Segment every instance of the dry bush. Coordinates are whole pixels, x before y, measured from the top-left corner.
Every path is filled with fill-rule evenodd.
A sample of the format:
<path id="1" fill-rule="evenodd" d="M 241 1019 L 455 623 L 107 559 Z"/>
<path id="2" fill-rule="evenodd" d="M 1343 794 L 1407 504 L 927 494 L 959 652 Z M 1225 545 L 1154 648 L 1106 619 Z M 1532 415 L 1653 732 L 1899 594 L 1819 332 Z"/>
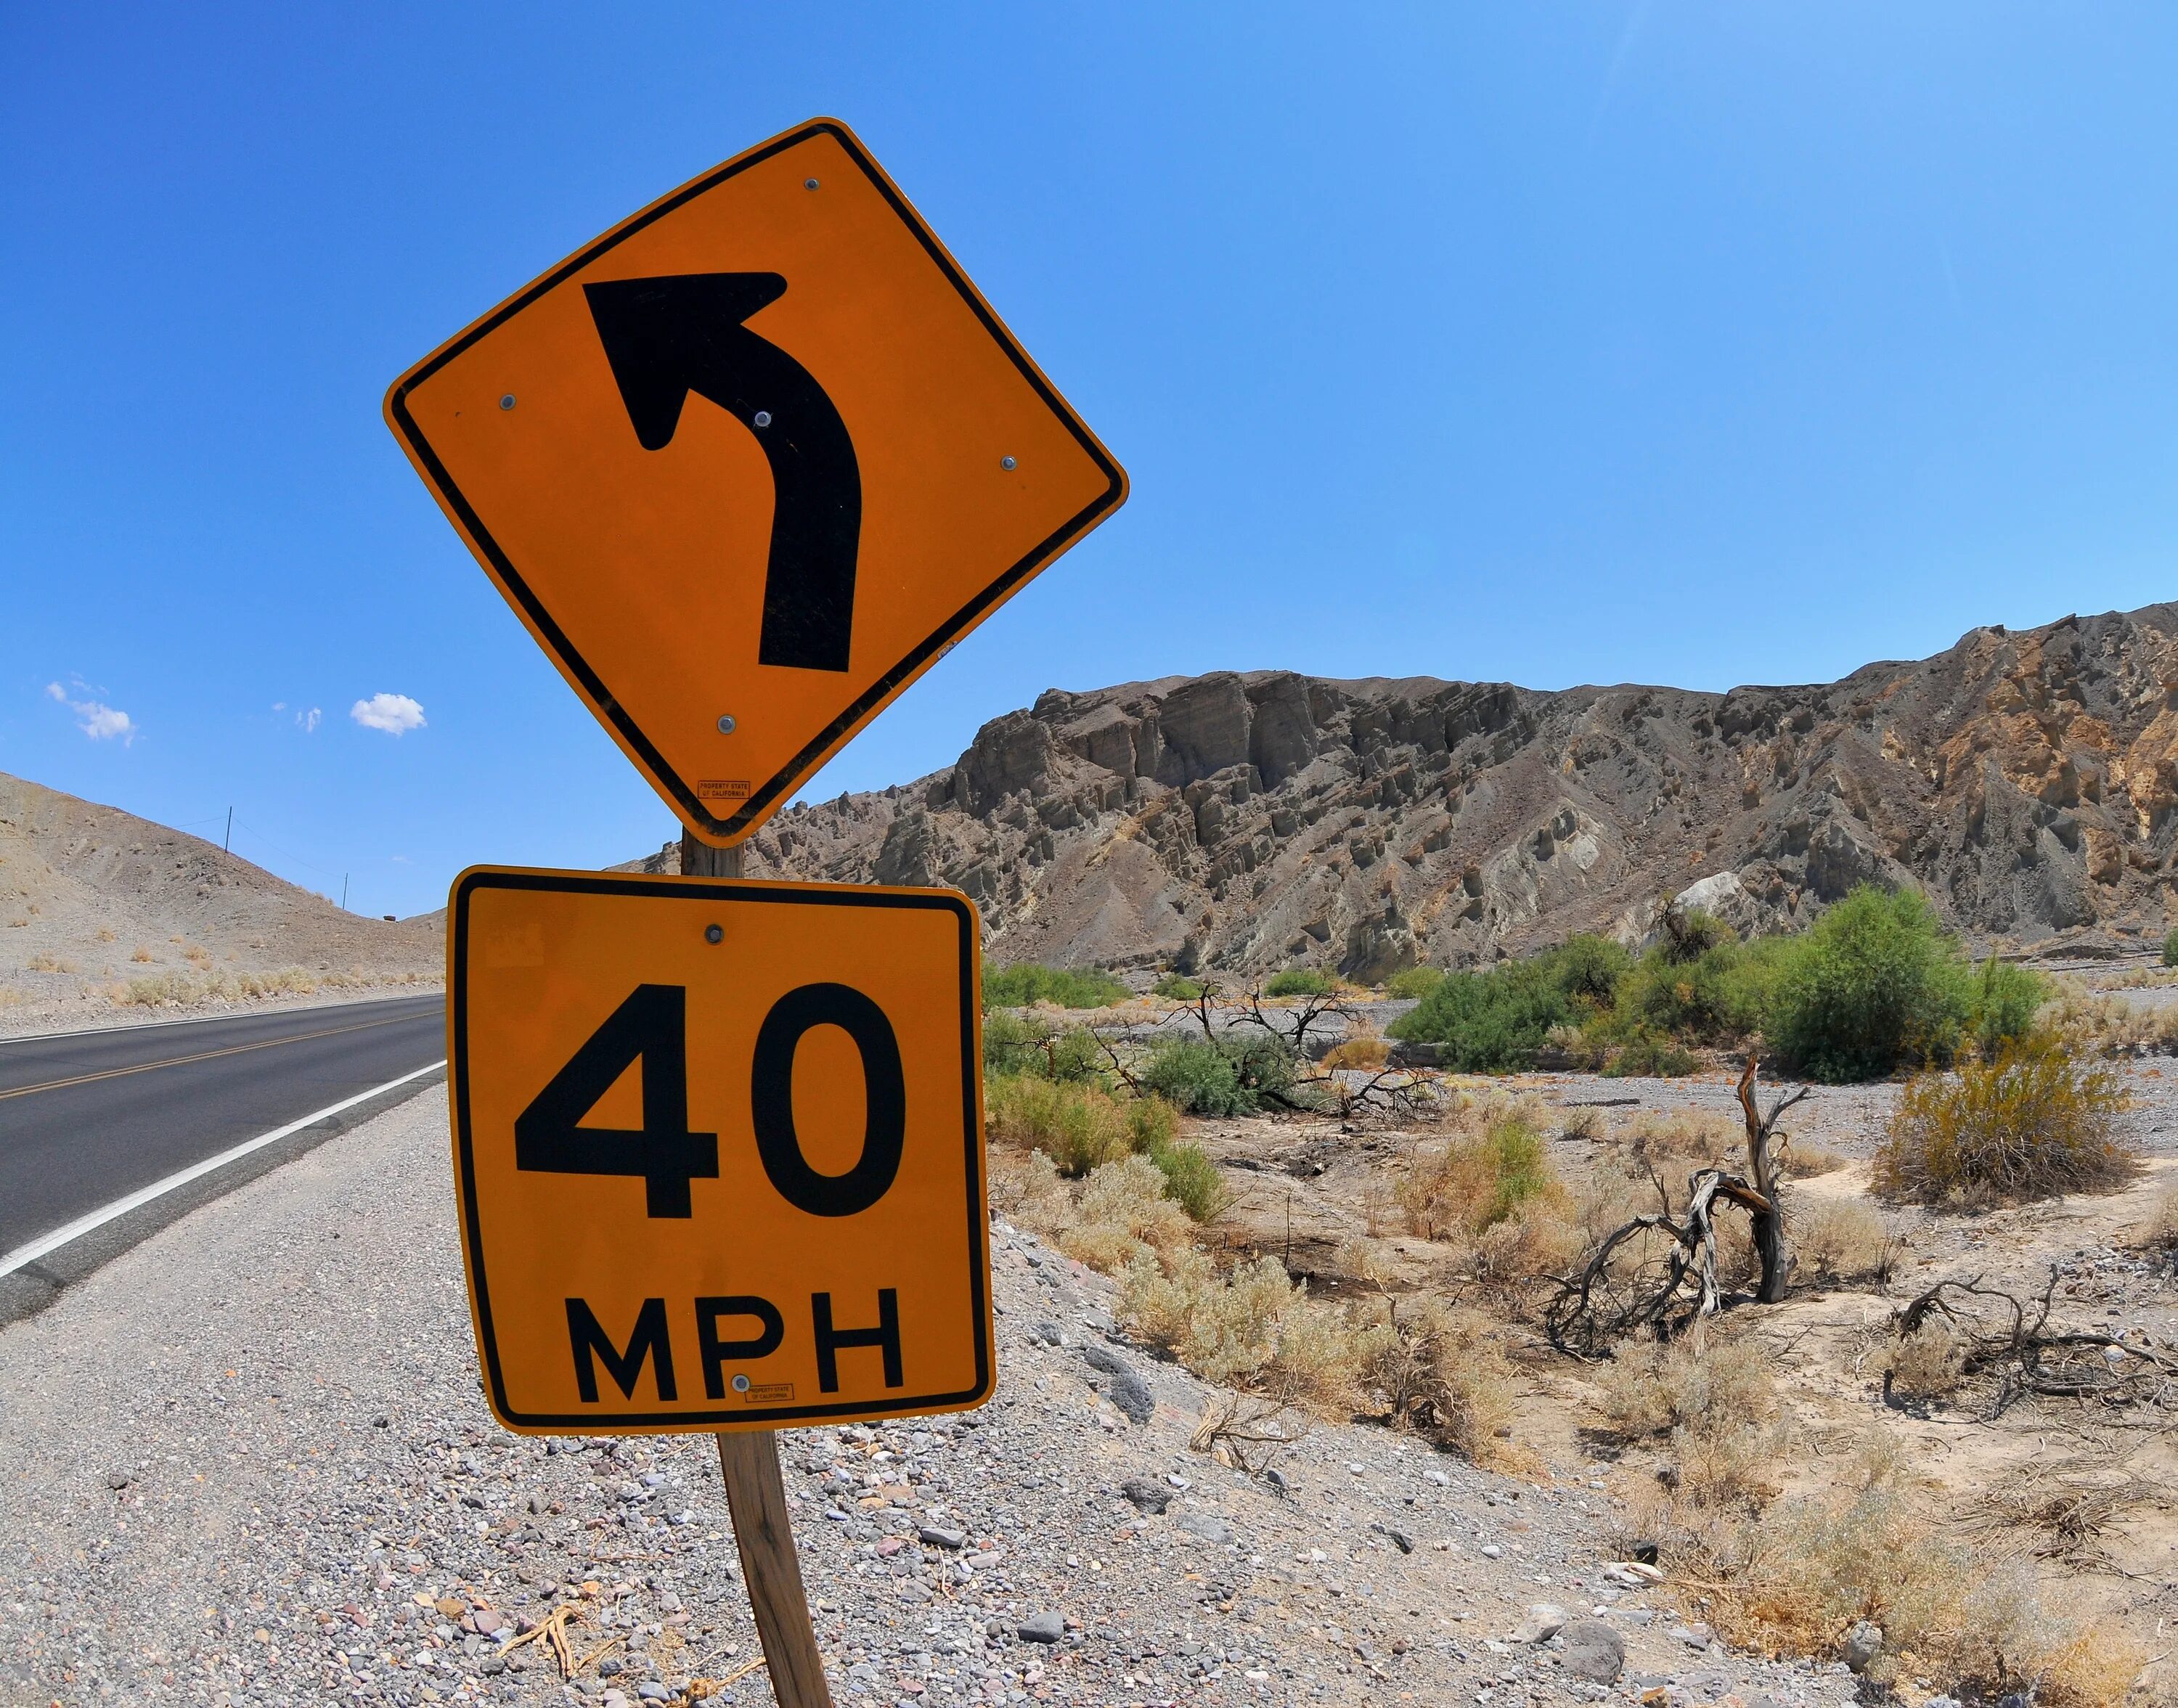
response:
<path id="1" fill-rule="evenodd" d="M 2037 1016 L 2039 1026 L 2081 1054 L 2104 1055 L 2168 1050 L 2178 1044 L 2178 1005 L 2137 1005 L 2121 997 L 2097 991 L 2078 980 L 2065 975 L 2045 975 L 2051 994 Z"/>
<path id="2" fill-rule="evenodd" d="M 1568 1141 L 1594 1142 L 1604 1137 L 1606 1127 L 1601 1111 L 1593 1107 L 1579 1107 L 1566 1110 L 1561 1125 L 1561 1136 Z"/>
<path id="3" fill-rule="evenodd" d="M 1454 1112 L 1461 1130 L 1440 1148 L 1415 1152 L 1394 1193 L 1413 1234 L 1437 1240 L 1453 1234 L 1479 1234 L 1538 1199 L 1563 1199 L 1564 1194 L 1547 1153 L 1542 1107 L 1532 1098 L 1515 1102 L 1501 1098 L 1462 1106 Z"/>
<path id="4" fill-rule="evenodd" d="M 1863 1204 L 1837 1198 L 1820 1197 L 1796 1199 L 1787 1211 L 1787 1223 L 1791 1251 L 1806 1273 L 1819 1281 L 1886 1280 L 1899 1247 L 1896 1235 L 1881 1217 Z"/>
<path id="5" fill-rule="evenodd" d="M 28 917 L 19 917 L 10 918 L 9 922 L 10 928 L 27 928 L 29 922 Z"/>
<path id="6" fill-rule="evenodd" d="M 110 943 L 117 940 L 117 934 L 111 928 L 101 927 L 96 933 L 96 939 L 101 943 Z"/>
<path id="7" fill-rule="evenodd" d="M 1671 1343 L 1639 1342 L 1622 1347 L 1598 1374 L 1602 1412 L 1618 1434 L 1631 1438 L 1672 1435 L 1683 1431 L 1716 1435 L 1744 1422 L 1765 1421 L 1776 1412 L 1776 1393 L 1767 1360 L 1755 1339 L 1705 1322 Z"/>
<path id="8" fill-rule="evenodd" d="M 1847 1166 L 1847 1158 L 1817 1145 L 1789 1142 L 1784 1146 L 1780 1165 L 1782 1174 L 1787 1179 L 1797 1180 L 1814 1178 L 1835 1172 Z"/>
<path id="9" fill-rule="evenodd" d="M 1715 1164 L 1738 1156 L 1746 1141 L 1741 1121 L 1714 1111 L 1682 1109 L 1666 1112 L 1638 1111 L 1618 1137 L 1618 1146 L 1641 1169 L 1682 1159 Z"/>
<path id="10" fill-rule="evenodd" d="M 209 950 L 204 946 L 193 944 L 184 949 L 184 959 L 200 971 L 209 967 L 212 963 L 214 958 Z"/>
<path id="11" fill-rule="evenodd" d="M 988 1158 L 990 1201 L 995 1209 L 1012 1221 L 1048 1237 L 1072 1219 L 1073 1194 L 1059 1174 L 1054 1161 L 1042 1151 L 993 1149 Z"/>
<path id="12" fill-rule="evenodd" d="M 1334 1416 L 1351 1413 L 1361 1373 L 1376 1349 L 1382 1331 L 1343 1307 L 1311 1298 L 1274 1258 L 1263 1257 L 1223 1274 L 1208 1255 L 1190 1247 L 1165 1251 L 1161 1261 L 1145 1253 L 1122 1272 L 1118 1317 L 1145 1338 L 1169 1351 L 1190 1370 L 1218 1385 L 1245 1388 L 1286 1404 Z"/>
<path id="13" fill-rule="evenodd" d="M 1508 1445 L 1518 1387 L 1516 1372 L 1498 1344 L 1502 1328 L 1484 1315 L 1432 1298 L 1385 1300 L 1382 1326 L 1389 1332 L 1378 1336 L 1364 1372 L 1364 1382 L 1396 1423 L 1424 1431 L 1481 1464 L 1502 1464 L 1519 1455 Z"/>
<path id="14" fill-rule="evenodd" d="M 1895 1487 L 1880 1481 L 1868 1488 L 1774 1505 L 1758 1519 L 1681 1518 L 1676 1534 L 1665 1525 L 1671 1568 L 1703 1583 L 1710 1623 L 1731 1644 L 1773 1654 L 1832 1658 L 1851 1624 L 1864 1618 L 1882 1627 L 1886 1641 L 1879 1671 L 1940 1679 L 1959 1693 L 1993 1700 L 2017 1691 L 2056 1708 L 2118 1708 L 2146 1658 L 2142 1651 L 2114 1628 L 2063 1621 L 2041 1608 L 2023 1563 L 1955 1545 L 1940 1535 Z"/>
<path id="15" fill-rule="evenodd" d="M 1388 1041 L 1380 1037 L 1363 1037 L 1348 1039 L 1337 1045 L 1322 1058 L 1322 1065 L 1327 1070 L 1372 1070 L 1382 1068 L 1388 1062 L 1391 1047 Z"/>
<path id="16" fill-rule="evenodd" d="M 79 970 L 74 963 L 55 956 L 49 953 L 41 952 L 31 956 L 26 964 L 28 971 L 49 973 L 74 973 Z"/>
<path id="17" fill-rule="evenodd" d="M 1911 1333 L 1896 1339 L 1886 1350 L 1882 1363 L 1886 1395 L 1896 1395 L 1913 1403 L 1924 1404 L 1948 1398 L 1962 1386 L 1967 1344 L 1960 1333 L 1941 1315 L 1931 1314 Z"/>
<path id="18" fill-rule="evenodd" d="M 1502 1289 L 1539 1278 L 1559 1275 L 1577 1262 L 1591 1243 L 1586 1228 L 1562 1192 L 1534 1197 L 1504 1218 L 1491 1224 L 1476 1235 L 1461 1260 L 1461 1267 L 1484 1286 Z"/>
<path id="19" fill-rule="evenodd" d="M 2112 1191 L 2132 1180 L 2140 1163 L 2115 1133 L 2115 1118 L 2127 1103 L 2122 1081 L 2115 1070 L 2082 1060 L 2064 1043 L 2046 1032 L 2006 1048 L 1990 1062 L 1964 1064 L 1954 1072 L 1919 1074 L 1905 1087 L 1874 1165 L 1874 1182 L 1880 1194 L 1932 1205 L 1978 1206 L 2035 1201 L 2072 1192 Z"/>
<path id="20" fill-rule="evenodd" d="M 2178 1251 L 2178 1182 L 2164 1188 L 2156 1199 L 2147 1222 L 2138 1233 L 2138 1242 L 2143 1248 L 2167 1252 Z"/>
<path id="21" fill-rule="evenodd" d="M 1185 1208 L 1167 1194 L 1165 1174 L 1146 1156 L 1131 1154 L 1095 1169 L 1083 1183 L 1070 1224 L 1059 1230 L 1058 1243 L 1065 1254 L 1098 1270 L 1115 1273 L 1141 1255 L 1185 1247 L 1192 1237 L 1193 1224 Z"/>
<path id="22" fill-rule="evenodd" d="M 148 946 L 140 944 L 134 950 L 131 957 L 132 961 L 140 964 L 151 963 L 156 958 L 152 951 Z"/>
<path id="23" fill-rule="evenodd" d="M 406 979 L 348 975 L 315 976 L 294 968 L 272 972 L 213 973 L 197 979 L 177 972 L 134 979 L 108 992 L 112 1000 L 123 1005 L 189 1005 L 205 1002 L 254 999 L 287 994 L 310 994 L 325 986 L 366 985 L 415 981 L 413 976 Z"/>

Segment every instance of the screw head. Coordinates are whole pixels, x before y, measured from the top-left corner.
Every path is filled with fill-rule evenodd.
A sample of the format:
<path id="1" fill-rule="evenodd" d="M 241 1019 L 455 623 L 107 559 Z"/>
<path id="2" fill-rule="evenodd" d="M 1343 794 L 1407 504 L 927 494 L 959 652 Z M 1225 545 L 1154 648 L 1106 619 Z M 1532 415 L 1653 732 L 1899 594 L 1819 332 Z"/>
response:
<path id="1" fill-rule="evenodd" d="M 515 407 L 516 402 L 515 395 L 510 393 L 503 395 L 500 400 L 499 407 L 504 411 L 511 410 Z"/>
<path id="2" fill-rule="evenodd" d="M 819 180 L 814 178 L 806 178 L 804 186 L 805 189 L 810 191 L 816 191 L 819 187 Z"/>
<path id="3" fill-rule="evenodd" d="M 1016 458 L 1010 455 L 1002 457 L 1000 463 L 1001 468 L 1007 471 L 1011 471 L 1016 468 L 1017 465 Z"/>
<path id="4" fill-rule="evenodd" d="M 751 1387 L 750 1380 L 747 1373 L 737 1373 L 732 1379 L 732 1385 L 736 1392 L 746 1393 Z"/>
<path id="5" fill-rule="evenodd" d="M 736 720 L 730 714 L 722 714 L 717 720 L 717 728 L 721 734 L 731 734 L 736 727 Z"/>
<path id="6" fill-rule="evenodd" d="M 705 928 L 703 934 L 707 943 L 715 945 L 722 941 L 724 934 L 722 925 L 716 923 L 711 923 Z"/>
<path id="7" fill-rule="evenodd" d="M 769 411 L 758 410 L 752 416 L 753 424 L 759 429 L 767 427 L 771 424 L 772 417 Z"/>

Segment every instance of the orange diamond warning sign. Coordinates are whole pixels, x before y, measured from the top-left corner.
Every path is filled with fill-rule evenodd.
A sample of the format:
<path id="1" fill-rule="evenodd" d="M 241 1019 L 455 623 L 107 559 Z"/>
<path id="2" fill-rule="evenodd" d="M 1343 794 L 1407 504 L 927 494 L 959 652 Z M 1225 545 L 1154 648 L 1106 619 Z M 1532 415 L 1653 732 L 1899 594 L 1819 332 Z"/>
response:
<path id="1" fill-rule="evenodd" d="M 719 846 L 738 841 L 954 642 L 1125 501 L 1125 475 L 1014 338 L 906 199 L 844 124 L 818 119 L 747 151 L 645 208 L 503 303 L 400 378 L 386 396 L 386 417 L 413 464 L 495 583 L 580 695 L 697 836 Z"/>

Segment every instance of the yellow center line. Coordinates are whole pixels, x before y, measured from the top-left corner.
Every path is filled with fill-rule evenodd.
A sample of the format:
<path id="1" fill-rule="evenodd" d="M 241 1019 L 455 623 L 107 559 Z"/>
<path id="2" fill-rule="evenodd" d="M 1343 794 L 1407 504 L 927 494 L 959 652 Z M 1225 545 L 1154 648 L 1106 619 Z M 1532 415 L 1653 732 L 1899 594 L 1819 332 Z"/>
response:
<path id="1" fill-rule="evenodd" d="M 404 1015 L 254 1043 L 74 1076 L 0 1092 L 0 1101 L 26 1095 L 270 1048 L 413 1021 L 416 1016 Z"/>

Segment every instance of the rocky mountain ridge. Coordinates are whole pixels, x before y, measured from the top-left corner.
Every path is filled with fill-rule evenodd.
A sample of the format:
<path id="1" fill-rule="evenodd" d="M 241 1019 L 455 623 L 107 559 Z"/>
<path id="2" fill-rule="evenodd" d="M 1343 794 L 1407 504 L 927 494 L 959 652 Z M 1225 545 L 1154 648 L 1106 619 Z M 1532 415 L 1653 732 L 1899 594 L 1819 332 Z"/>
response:
<path id="1" fill-rule="evenodd" d="M 1415 962 L 1466 966 L 1541 947 L 1584 929 L 1639 939 L 1666 899 L 1683 894 L 1752 933 L 1796 928 L 1861 881 L 1918 884 L 1953 924 L 1974 938 L 2033 948 L 2159 938 L 2170 922 L 2178 801 L 2178 603 L 2018 631 L 1978 628 L 1933 659 L 1871 664 L 1836 683 L 1703 693 L 1639 685 L 1546 691 L 1423 678 L 1333 681 L 1276 671 L 1174 677 L 1080 693 L 1055 689 L 983 726 L 955 765 L 914 784 L 789 809 L 750 840 L 749 875 L 960 887 L 982 908 L 988 952 L 999 959 L 1255 973 L 1316 965 L 1371 981 Z M 642 865 L 674 870 L 671 846 Z"/>

